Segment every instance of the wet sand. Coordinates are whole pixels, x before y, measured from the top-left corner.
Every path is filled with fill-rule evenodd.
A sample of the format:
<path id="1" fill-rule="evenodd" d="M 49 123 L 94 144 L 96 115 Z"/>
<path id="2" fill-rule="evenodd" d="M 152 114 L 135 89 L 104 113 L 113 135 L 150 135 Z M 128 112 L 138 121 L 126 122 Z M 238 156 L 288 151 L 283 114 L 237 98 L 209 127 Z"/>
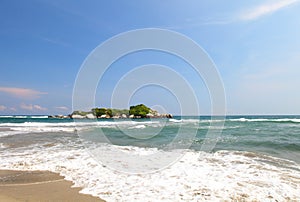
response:
<path id="1" fill-rule="evenodd" d="M 102 202 L 102 199 L 83 194 L 78 193 L 82 188 L 71 188 L 73 182 L 66 181 L 62 177 L 55 173 L 44 171 L 20 171 L 4 170 L 0 170 L 0 201 L 13 202 L 27 201 L 30 202 L 45 202 L 43 201 L 51 202 L 57 201 L 64 202 L 71 201 L 94 202 Z"/>

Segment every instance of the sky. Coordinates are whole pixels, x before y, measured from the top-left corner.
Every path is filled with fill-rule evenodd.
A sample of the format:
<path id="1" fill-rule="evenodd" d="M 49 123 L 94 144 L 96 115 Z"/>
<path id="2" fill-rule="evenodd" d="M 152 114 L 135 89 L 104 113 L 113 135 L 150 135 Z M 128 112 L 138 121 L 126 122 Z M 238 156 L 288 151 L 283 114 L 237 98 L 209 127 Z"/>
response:
<path id="1" fill-rule="evenodd" d="M 119 34 L 132 30 L 150 28 L 166 29 L 177 32 L 195 41 L 209 56 L 215 65 L 223 82 L 226 98 L 226 114 L 300 114 L 300 94 L 298 89 L 300 85 L 300 0 L 267 0 L 233 1 L 200 0 L 182 1 L 177 0 L 113 1 L 30 0 L 24 1 L 2 0 L 0 10 L 0 115 L 19 114 L 67 114 L 72 112 L 72 98 L 74 85 L 80 69 L 91 52 L 102 43 Z M 173 55 L 157 51 L 149 50 L 130 54 L 113 63 L 99 81 L 95 95 L 95 107 L 112 107 L 112 93 L 119 82 L 123 84 L 123 89 L 114 101 L 113 107 L 127 108 L 131 105 L 142 103 L 165 112 L 176 114 L 182 113 L 180 100 L 176 92 L 158 85 L 146 85 L 128 94 L 125 87 L 131 82 L 120 82 L 121 78 L 134 78 L 125 76 L 136 67 L 149 64 L 158 64 L 167 66 L 177 72 L 192 88 L 198 104 L 200 114 L 211 114 L 211 90 L 189 64 Z M 138 76 L 140 80 L 147 80 L 150 76 L 159 78 L 160 72 L 153 71 L 147 74 Z M 192 107 L 182 114 L 192 114 Z M 168 80 L 168 74 L 161 78 Z"/>

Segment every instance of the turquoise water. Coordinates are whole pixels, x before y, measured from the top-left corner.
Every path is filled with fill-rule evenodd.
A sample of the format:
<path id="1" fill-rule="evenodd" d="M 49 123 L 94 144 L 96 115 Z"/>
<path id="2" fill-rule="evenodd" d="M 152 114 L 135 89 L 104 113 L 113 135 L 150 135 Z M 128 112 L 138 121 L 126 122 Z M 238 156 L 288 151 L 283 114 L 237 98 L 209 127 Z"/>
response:
<path id="1" fill-rule="evenodd" d="M 180 141 L 186 141 L 191 144 L 189 148 L 193 150 L 200 150 L 205 139 L 210 138 L 206 136 L 212 122 L 210 116 L 192 117 L 187 116 L 183 117 L 175 116 L 174 119 L 157 119 L 129 120 L 125 119 L 121 120 L 97 120 L 103 125 L 92 125 L 96 121 L 84 120 L 79 120 L 79 124 L 71 125 L 75 122 L 70 119 L 50 119 L 45 116 L 2 116 L 0 119 L 0 139 L 11 133 L 19 135 L 33 128 L 32 133 L 59 133 L 63 136 L 64 128 L 68 134 L 74 127 L 88 129 L 84 132 L 80 132 L 79 136 L 85 139 L 84 133 L 94 141 L 99 142 L 104 141 L 97 135 L 101 129 L 110 143 L 116 145 L 127 146 L 150 147 L 155 147 L 161 149 L 165 148 L 178 134 L 179 128 L 181 128 L 181 135 L 187 135 L 187 138 Z M 300 116 L 227 116 L 224 125 L 222 129 L 222 133 L 213 138 L 217 143 L 211 152 L 221 150 L 246 151 L 261 153 L 300 162 Z M 1 141 L 5 144 L 5 139 Z M 214 117 L 216 122 L 218 118 Z M 17 134 L 14 129 L 17 129 Z"/>
<path id="2" fill-rule="evenodd" d="M 227 116 L 224 125 L 219 117 L 176 117 L 169 119 L 80 120 L 62 119 L 49 119 L 45 116 L 0 116 L 0 169 L 33 170 L 45 170 L 58 173 L 82 188 L 83 193 L 94 195 L 109 201 L 165 201 L 300 201 L 300 116 Z"/>
<path id="3" fill-rule="evenodd" d="M 137 120 L 138 125 L 129 129 L 123 127 L 103 128 L 98 128 L 93 131 L 88 132 L 94 135 L 94 141 L 102 141 L 96 136 L 101 129 L 112 144 L 125 146 L 128 145 L 142 147 L 155 147 L 161 149 L 165 148 L 178 134 L 179 128 L 181 128 L 183 135 L 191 133 L 196 135 L 190 140 L 190 136 L 180 141 L 188 141 L 192 144 L 189 148 L 196 151 L 200 150 L 203 143 L 207 138 L 217 142 L 212 151 L 213 152 L 221 150 L 244 151 L 255 152 L 292 160 L 298 162 L 300 159 L 300 116 L 230 116 L 226 117 L 225 123 L 223 128 L 217 128 L 222 132 L 213 137 L 207 137 L 207 132 L 211 125 L 210 117 L 173 117 L 179 122 L 172 122 L 172 120 L 161 120 L 161 124 L 157 124 L 160 120 Z"/>

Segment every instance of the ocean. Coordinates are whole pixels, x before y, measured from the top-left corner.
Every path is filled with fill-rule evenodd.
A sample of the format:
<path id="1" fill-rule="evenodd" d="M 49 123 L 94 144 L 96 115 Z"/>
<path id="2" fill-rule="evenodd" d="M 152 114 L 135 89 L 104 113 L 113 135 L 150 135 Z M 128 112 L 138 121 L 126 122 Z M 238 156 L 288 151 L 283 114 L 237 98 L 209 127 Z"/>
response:
<path id="1" fill-rule="evenodd" d="M 135 119 L 111 120 L 107 119 L 93 120 L 50 119 L 46 116 L 0 116 L 0 169 L 27 170 L 45 170 L 58 173 L 74 183 L 75 187 L 82 187 L 82 193 L 94 195 L 108 201 L 300 201 L 300 116 L 226 116 L 224 124 L 219 117 L 202 116 L 198 117 L 175 117 L 171 119 Z"/>

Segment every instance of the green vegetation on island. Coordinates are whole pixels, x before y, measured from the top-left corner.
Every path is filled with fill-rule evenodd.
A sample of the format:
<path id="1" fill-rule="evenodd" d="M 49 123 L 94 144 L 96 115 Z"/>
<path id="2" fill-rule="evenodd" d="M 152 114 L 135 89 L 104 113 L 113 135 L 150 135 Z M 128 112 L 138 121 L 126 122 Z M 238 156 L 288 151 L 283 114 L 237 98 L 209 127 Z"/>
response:
<path id="1" fill-rule="evenodd" d="M 59 116 L 61 115 L 53 116 L 49 116 L 49 118 L 66 118 L 79 119 L 86 118 L 90 119 L 103 118 L 111 118 L 115 119 L 124 118 L 122 119 L 129 118 L 172 118 L 172 114 L 159 114 L 157 111 L 150 108 L 143 104 L 138 104 L 140 105 L 130 106 L 130 110 L 126 109 L 121 109 L 101 108 L 94 108 L 90 111 L 86 112 L 87 111 L 81 111 L 77 110 L 75 111 L 71 114 L 67 116 Z"/>
<path id="2" fill-rule="evenodd" d="M 151 109 L 143 104 L 141 104 L 134 106 L 130 106 L 129 114 L 132 115 L 136 116 L 137 117 L 145 118 L 147 115 L 148 114 L 150 113 Z"/>
<path id="3" fill-rule="evenodd" d="M 127 117 L 129 114 L 129 110 L 125 109 L 113 109 L 107 108 L 109 109 L 105 108 L 93 108 L 92 111 L 93 115 L 97 116 L 95 117 L 107 116 L 111 117 L 118 116 L 126 115 Z"/>

